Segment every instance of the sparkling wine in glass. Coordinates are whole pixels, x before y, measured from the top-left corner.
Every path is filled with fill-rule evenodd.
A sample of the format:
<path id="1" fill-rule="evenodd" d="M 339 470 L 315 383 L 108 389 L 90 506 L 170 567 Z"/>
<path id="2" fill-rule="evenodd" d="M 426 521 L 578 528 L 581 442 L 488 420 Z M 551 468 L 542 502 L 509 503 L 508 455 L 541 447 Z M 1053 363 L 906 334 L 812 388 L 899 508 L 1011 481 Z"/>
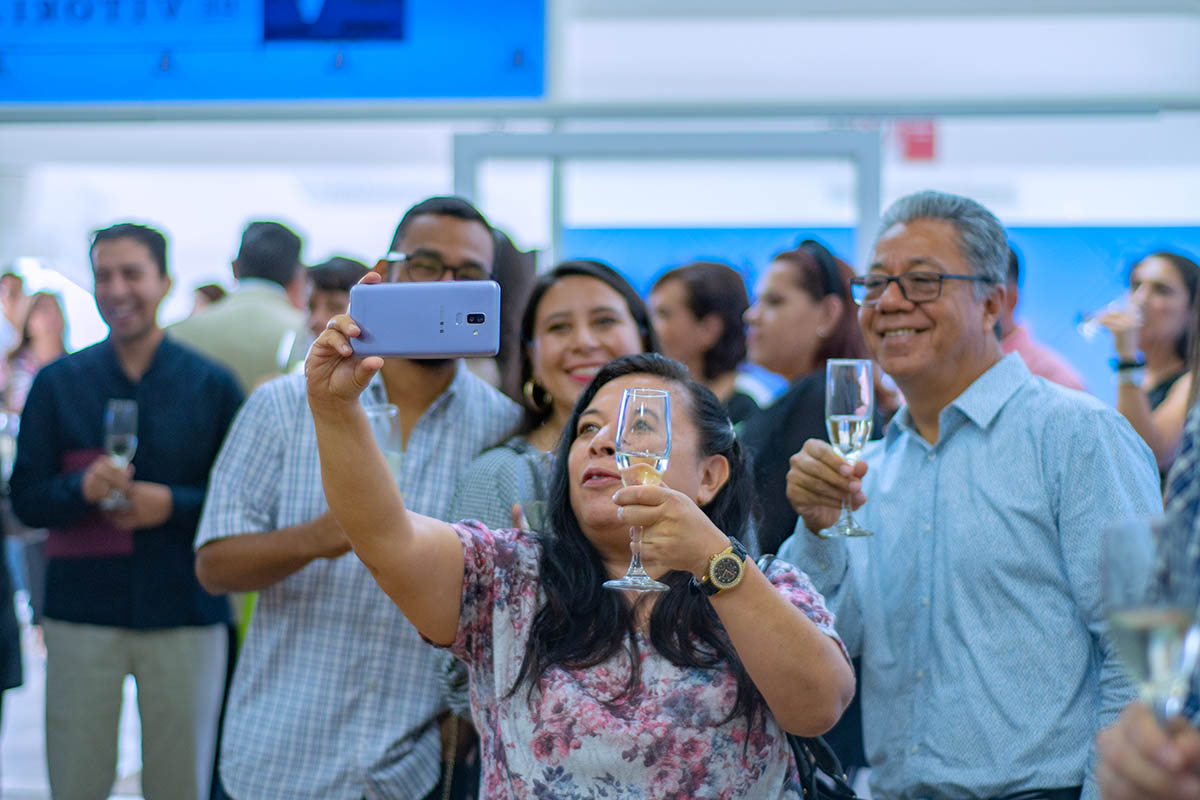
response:
<path id="1" fill-rule="evenodd" d="M 670 416 L 670 396 L 668 391 L 646 388 L 629 388 L 624 391 L 618 416 L 615 455 L 619 472 L 624 485 L 657 485 L 662 483 L 662 474 L 668 466 L 671 443 Z M 641 549 L 643 531 L 641 526 L 630 526 L 630 536 L 632 556 L 629 568 L 621 579 L 608 581 L 603 584 L 605 588 L 640 592 L 669 590 L 669 586 L 649 577 L 642 566 Z"/>
<path id="2" fill-rule="evenodd" d="M 872 361 L 868 359 L 828 359 L 826 366 L 826 424 L 830 442 L 848 463 L 854 464 L 869 438 L 873 423 L 875 405 Z M 852 537 L 871 536 L 872 532 L 862 528 L 854 519 L 847 499 L 843 503 L 841 516 L 831 528 L 821 532 L 822 537 L 847 536 Z"/>
<path id="3" fill-rule="evenodd" d="M 1190 531 L 1172 517 L 1155 517 L 1121 521 L 1104 527 L 1102 557 L 1102 593 L 1111 636 L 1119 657 L 1131 679 L 1137 684 L 1142 699 L 1162 722 L 1181 713 L 1200 659 L 1200 625 L 1196 611 L 1200 602 L 1200 577 Z"/>
<path id="4" fill-rule="evenodd" d="M 137 424 L 138 412 L 136 400 L 110 399 L 106 405 L 105 420 L 105 450 L 110 458 L 123 468 L 130 464 L 138 446 Z M 122 492 L 114 490 L 100 501 L 100 506 L 108 511 L 128 507 L 128 500 Z"/>

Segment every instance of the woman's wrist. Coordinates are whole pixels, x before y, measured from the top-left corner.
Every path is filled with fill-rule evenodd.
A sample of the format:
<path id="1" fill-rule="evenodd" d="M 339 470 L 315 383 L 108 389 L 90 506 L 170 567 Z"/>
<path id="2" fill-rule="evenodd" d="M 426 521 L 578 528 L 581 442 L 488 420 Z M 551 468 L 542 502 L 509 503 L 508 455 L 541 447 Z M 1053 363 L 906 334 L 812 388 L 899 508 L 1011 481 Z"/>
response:
<path id="1" fill-rule="evenodd" d="M 713 535 L 704 537 L 705 544 L 698 548 L 700 556 L 690 571 L 695 578 L 699 580 L 707 576 L 709 564 L 713 556 L 721 552 L 731 546 L 731 541 L 729 537 L 714 527 L 712 529 Z"/>

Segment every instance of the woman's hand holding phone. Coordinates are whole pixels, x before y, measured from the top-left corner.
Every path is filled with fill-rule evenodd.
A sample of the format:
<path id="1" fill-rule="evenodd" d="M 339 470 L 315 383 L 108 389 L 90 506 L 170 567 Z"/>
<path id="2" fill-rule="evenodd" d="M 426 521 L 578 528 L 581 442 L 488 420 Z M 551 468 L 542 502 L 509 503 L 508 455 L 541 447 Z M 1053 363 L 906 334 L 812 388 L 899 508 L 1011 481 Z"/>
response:
<path id="1" fill-rule="evenodd" d="M 379 356 L 355 357 L 350 340 L 360 334 L 360 328 L 348 314 L 334 316 L 310 349 L 305 361 L 305 373 L 310 407 L 316 412 L 318 408 L 339 409 L 351 404 L 357 405 L 359 395 L 365 390 L 372 377 L 384 364 Z M 378 283 L 381 279 L 377 273 L 369 272 L 360 283 L 365 284 Z"/>

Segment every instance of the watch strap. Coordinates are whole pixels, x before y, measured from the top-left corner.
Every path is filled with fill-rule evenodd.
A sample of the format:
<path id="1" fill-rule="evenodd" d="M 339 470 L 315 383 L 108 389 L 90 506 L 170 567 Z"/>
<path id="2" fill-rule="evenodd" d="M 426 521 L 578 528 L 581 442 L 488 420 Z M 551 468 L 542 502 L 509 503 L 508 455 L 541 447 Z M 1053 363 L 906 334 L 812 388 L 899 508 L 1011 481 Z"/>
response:
<path id="1" fill-rule="evenodd" d="M 694 575 L 691 579 L 691 584 L 694 589 L 709 597 L 718 594 L 722 589 L 710 580 L 709 573 L 715 561 L 722 556 L 730 554 L 737 556 L 744 566 L 749 557 L 749 553 L 743 544 L 736 538 L 730 537 L 730 546 L 722 550 L 710 557 L 708 567 L 703 578 L 697 579 Z"/>

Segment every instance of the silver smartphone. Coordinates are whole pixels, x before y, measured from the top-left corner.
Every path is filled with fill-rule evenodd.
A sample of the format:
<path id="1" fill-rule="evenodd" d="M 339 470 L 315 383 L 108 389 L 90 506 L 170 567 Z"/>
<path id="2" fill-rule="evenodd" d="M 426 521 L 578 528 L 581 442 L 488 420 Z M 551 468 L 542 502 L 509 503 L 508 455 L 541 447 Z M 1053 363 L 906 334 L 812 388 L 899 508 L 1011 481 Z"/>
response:
<path id="1" fill-rule="evenodd" d="M 356 355 L 423 359 L 495 356 L 499 348 L 499 331 L 500 287 L 495 281 L 437 281 L 360 284 L 351 288 L 348 314 L 361 330 L 361 336 L 350 341 Z"/>

